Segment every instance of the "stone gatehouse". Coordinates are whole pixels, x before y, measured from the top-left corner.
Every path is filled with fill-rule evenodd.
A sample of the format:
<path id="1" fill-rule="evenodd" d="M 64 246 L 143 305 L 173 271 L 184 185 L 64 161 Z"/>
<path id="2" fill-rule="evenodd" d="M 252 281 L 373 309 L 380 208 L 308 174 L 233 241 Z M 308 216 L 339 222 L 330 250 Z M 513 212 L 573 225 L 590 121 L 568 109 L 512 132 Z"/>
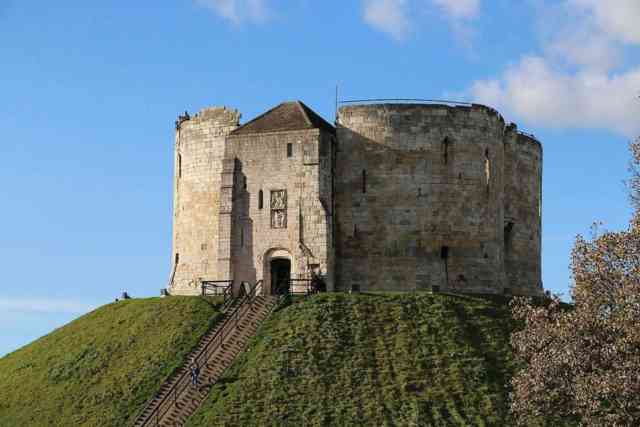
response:
<path id="1" fill-rule="evenodd" d="M 390 290 L 405 291 L 437 288 L 448 292 L 541 294 L 541 206 L 542 146 L 533 136 L 519 132 L 515 124 L 506 124 L 498 111 L 479 104 L 367 103 L 340 107 L 334 127 L 300 101 L 284 102 L 241 126 L 239 112 L 225 107 L 206 108 L 192 117 L 184 115 L 176 121 L 172 273 L 168 291 L 172 294 L 198 294 L 202 280 L 265 281 L 264 292 L 272 292 L 274 283 L 287 277 L 308 278 L 314 273 L 323 277 L 329 290 Z"/>

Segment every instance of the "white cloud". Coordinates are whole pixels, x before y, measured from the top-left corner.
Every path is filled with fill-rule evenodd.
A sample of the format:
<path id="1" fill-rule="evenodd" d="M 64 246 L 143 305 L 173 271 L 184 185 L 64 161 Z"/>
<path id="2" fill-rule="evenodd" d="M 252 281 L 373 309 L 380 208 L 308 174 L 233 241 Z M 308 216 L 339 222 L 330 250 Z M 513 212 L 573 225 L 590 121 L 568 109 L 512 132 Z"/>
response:
<path id="1" fill-rule="evenodd" d="M 64 299 L 44 299 L 17 297 L 0 297 L 0 312 L 42 313 L 57 313 L 80 314 L 85 313 L 95 308 L 95 305 L 84 302 L 72 301 Z"/>
<path id="2" fill-rule="evenodd" d="M 266 0 L 194 0 L 198 4 L 213 11 L 221 17 L 236 25 L 246 21 L 255 22 L 263 22 L 269 19 L 271 14 L 266 4 Z"/>
<path id="3" fill-rule="evenodd" d="M 366 0 L 364 4 L 364 20 L 373 27 L 390 35 L 397 40 L 404 40 L 410 32 L 410 21 L 408 17 L 407 4 L 407 0 Z"/>
<path id="4" fill-rule="evenodd" d="M 499 77 L 475 82 L 469 90 L 476 101 L 494 106 L 534 125 L 567 128 L 596 128 L 607 129 L 628 136 L 640 133 L 640 102 L 637 97 L 640 92 L 640 64 L 633 64 L 625 69 L 617 69 L 623 62 L 623 43 L 640 43 L 640 38 L 634 42 L 637 30 L 628 26 L 628 22 L 640 20 L 640 1 L 612 0 L 601 2 L 597 0 L 565 0 L 562 9 L 564 16 L 559 27 L 554 19 L 541 29 L 549 34 L 543 42 L 541 53 L 525 55 L 518 62 L 507 67 Z M 617 12 L 612 17 L 610 12 L 601 10 L 603 2 L 612 8 L 620 5 L 630 16 L 622 20 Z"/>
<path id="5" fill-rule="evenodd" d="M 547 59 L 537 56 L 529 56 L 522 59 L 519 63 L 508 68 L 500 78 L 474 82 L 470 92 L 477 101 L 494 106 L 538 125 L 553 127 L 582 128 L 601 128 L 613 130 L 622 134 L 631 136 L 640 132 L 640 104 L 636 96 L 640 90 L 640 67 L 621 74 L 592 73 L 583 71 L 572 74 L 555 69 Z"/>
<path id="6" fill-rule="evenodd" d="M 473 32 L 469 24 L 470 20 L 478 15 L 480 6 L 480 0 L 364 0 L 364 21 L 374 28 L 388 34 L 396 40 L 401 41 L 405 39 L 410 35 L 414 28 L 413 21 L 418 12 L 426 6 L 437 8 L 439 12 L 448 22 L 454 35 L 465 45 L 469 45 Z"/>
<path id="7" fill-rule="evenodd" d="M 456 19 L 469 19 L 477 16 L 480 8 L 480 0 L 431 0 L 449 16 Z"/>
<path id="8" fill-rule="evenodd" d="M 570 0 L 570 6 L 582 7 L 593 15 L 593 18 L 602 30 L 616 40 L 627 43 L 640 43 L 640 23 L 638 20 L 640 17 L 640 0 Z"/>

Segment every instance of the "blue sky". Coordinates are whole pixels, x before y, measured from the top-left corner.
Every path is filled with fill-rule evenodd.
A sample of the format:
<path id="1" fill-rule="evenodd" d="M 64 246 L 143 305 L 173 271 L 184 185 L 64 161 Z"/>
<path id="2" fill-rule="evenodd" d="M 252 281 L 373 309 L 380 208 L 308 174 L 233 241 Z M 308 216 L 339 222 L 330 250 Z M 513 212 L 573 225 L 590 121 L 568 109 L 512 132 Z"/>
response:
<path id="1" fill-rule="evenodd" d="M 5 225 L 0 240 L 0 266 L 3 284 L 0 305 L 0 355 L 13 350 L 101 304 L 110 302 L 124 289 L 134 296 L 156 296 L 168 280 L 170 261 L 173 121 L 184 109 L 194 112 L 209 105 L 226 105 L 241 110 L 244 122 L 283 100 L 300 99 L 332 122 L 336 83 L 343 99 L 380 98 L 442 98 L 486 103 L 499 109 L 506 119 L 540 138 L 544 147 L 543 240 L 543 278 L 546 289 L 567 294 L 570 281 L 568 261 L 575 234 L 588 234 L 592 221 L 600 220 L 609 229 L 622 229 L 631 215 L 623 184 L 628 160 L 627 143 L 640 133 L 640 25 L 640 3 L 636 0 L 522 0 L 366 0 L 362 1 L 254 0 L 111 1 L 107 2 L 0 0 L 0 125 L 3 131 L 0 146 L 0 224 Z"/>

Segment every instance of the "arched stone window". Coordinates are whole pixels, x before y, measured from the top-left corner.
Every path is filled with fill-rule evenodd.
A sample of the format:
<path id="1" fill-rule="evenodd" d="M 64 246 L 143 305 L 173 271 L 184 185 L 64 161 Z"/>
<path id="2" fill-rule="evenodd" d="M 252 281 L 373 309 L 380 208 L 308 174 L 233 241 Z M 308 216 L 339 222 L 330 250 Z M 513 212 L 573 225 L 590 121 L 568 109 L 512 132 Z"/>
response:
<path id="1" fill-rule="evenodd" d="M 263 190 L 259 190 L 258 197 L 258 209 L 263 209 Z"/>

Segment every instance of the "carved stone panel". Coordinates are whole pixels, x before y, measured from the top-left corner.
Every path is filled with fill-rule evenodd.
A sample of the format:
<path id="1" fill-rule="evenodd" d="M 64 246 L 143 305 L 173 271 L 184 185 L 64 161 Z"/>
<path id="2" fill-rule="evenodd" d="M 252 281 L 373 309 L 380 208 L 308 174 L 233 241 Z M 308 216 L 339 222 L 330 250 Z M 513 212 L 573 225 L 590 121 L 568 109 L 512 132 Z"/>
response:
<path id="1" fill-rule="evenodd" d="M 271 190 L 271 228 L 286 228 L 287 224 L 287 197 L 286 190 Z"/>
<path id="2" fill-rule="evenodd" d="M 287 203 L 286 190 L 272 190 L 271 193 L 271 209 L 273 210 L 286 209 Z"/>

